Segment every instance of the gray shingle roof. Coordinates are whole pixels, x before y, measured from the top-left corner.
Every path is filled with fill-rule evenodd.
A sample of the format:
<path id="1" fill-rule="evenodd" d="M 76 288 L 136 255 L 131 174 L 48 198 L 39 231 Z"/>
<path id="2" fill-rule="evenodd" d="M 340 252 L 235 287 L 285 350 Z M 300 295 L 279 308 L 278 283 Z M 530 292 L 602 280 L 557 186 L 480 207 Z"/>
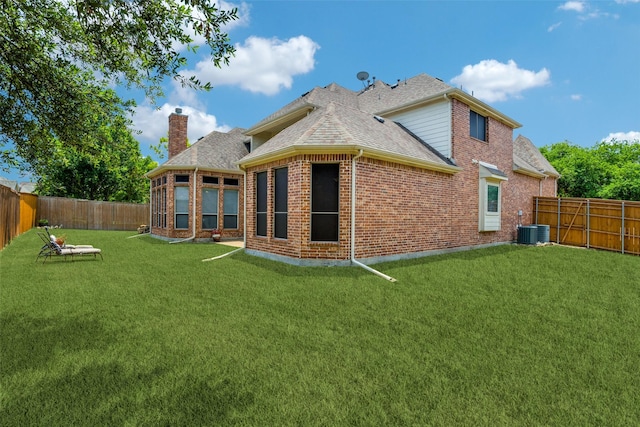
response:
<path id="1" fill-rule="evenodd" d="M 330 102 L 338 102 L 345 105 L 356 107 L 357 103 L 356 93 L 339 85 L 333 83 L 324 87 L 316 87 L 311 90 L 257 123 L 248 130 L 248 134 L 254 129 L 260 128 L 263 125 L 300 109 L 326 106 Z"/>
<path id="2" fill-rule="evenodd" d="M 457 169 L 452 163 L 405 128 L 389 120 L 377 121 L 375 115 L 417 105 L 424 100 L 434 99 L 445 94 L 460 96 L 473 102 L 481 103 L 442 81 L 423 73 L 392 85 L 379 81 L 358 93 L 333 83 L 323 87 L 316 87 L 259 122 L 247 130 L 237 128 L 227 133 L 212 132 L 147 175 L 153 176 L 161 170 L 185 167 L 242 172 L 237 164 L 247 164 L 276 155 L 280 152 L 321 146 L 364 149 L 383 157 L 385 153 L 392 157 L 443 168 L 447 170 Z M 514 141 L 513 170 L 538 175 L 560 176 L 528 138 L 520 136 Z M 250 135 L 257 135 L 264 131 L 275 135 L 249 154 L 245 146 Z"/>
<path id="3" fill-rule="evenodd" d="M 529 139 L 519 134 L 513 143 L 513 154 L 514 170 L 520 170 L 551 176 L 559 177 L 561 175 L 558 172 L 548 161 Z"/>
<path id="4" fill-rule="evenodd" d="M 320 107 L 301 120 L 285 129 L 242 159 L 240 163 L 248 163 L 255 159 L 267 156 L 289 148 L 319 146 L 346 146 L 372 150 L 376 152 L 405 157 L 447 168 L 453 165 L 418 141 L 401 127 L 389 120 L 380 121 L 371 114 L 336 102 L 329 102 L 326 107 Z"/>
<path id="5" fill-rule="evenodd" d="M 430 98 L 453 89 L 453 87 L 438 79 L 423 73 L 414 77 L 400 81 L 392 85 L 379 81 L 358 95 L 359 106 L 362 110 L 376 114 L 425 99 Z"/>
<path id="6" fill-rule="evenodd" d="M 192 168 L 195 167 L 206 169 L 241 172 L 237 164 L 238 160 L 249 152 L 243 143 L 249 139 L 244 133 L 246 129 L 235 128 L 227 133 L 214 131 L 205 136 L 189 147 L 163 164 L 159 169 L 176 169 L 182 167 Z M 153 175 L 154 170 L 148 174 Z"/>

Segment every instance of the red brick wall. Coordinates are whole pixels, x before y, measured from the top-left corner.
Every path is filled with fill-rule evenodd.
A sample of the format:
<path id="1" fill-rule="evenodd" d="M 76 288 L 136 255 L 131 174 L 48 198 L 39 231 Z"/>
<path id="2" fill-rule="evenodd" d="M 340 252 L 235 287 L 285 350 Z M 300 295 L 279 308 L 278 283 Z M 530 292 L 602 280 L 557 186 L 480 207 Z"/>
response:
<path id="1" fill-rule="evenodd" d="M 188 116 L 180 114 L 172 113 L 169 117 L 168 146 L 168 159 L 172 158 L 183 151 L 187 148 L 187 128 Z"/>
<path id="2" fill-rule="evenodd" d="M 253 168 L 247 169 L 247 248 L 295 258 L 310 259 L 325 259 L 343 260 L 349 258 L 350 220 L 350 155 L 312 155 L 294 157 Z M 311 212 L 311 163 L 340 163 L 340 222 L 339 243 L 324 243 L 311 242 L 311 230 L 310 226 Z M 273 169 L 288 165 L 288 232 L 287 239 L 278 239 L 273 237 Z M 256 236 L 255 215 L 255 174 L 267 170 L 268 186 L 267 237 Z"/>
<path id="3" fill-rule="evenodd" d="M 519 209 L 523 212 L 522 223 L 531 223 L 531 202 L 534 195 L 552 195 L 555 189 L 552 178 L 544 181 L 513 172 L 513 133 L 510 127 L 492 118 L 487 119 L 487 141 L 480 141 L 469 136 L 469 107 L 460 101 L 452 100 L 452 152 L 456 162 L 463 170 L 455 174 L 447 174 L 369 158 L 365 155 L 357 160 L 356 186 L 356 258 L 370 258 L 511 241 L 515 240 Z M 310 155 L 294 157 L 247 170 L 247 248 L 299 259 L 346 260 L 350 257 L 351 155 Z M 340 163 L 340 224 L 339 243 L 312 243 L 310 236 L 311 164 L 321 162 Z M 501 231 L 479 232 L 479 161 L 496 165 L 509 179 L 501 184 Z M 288 165 L 288 236 L 286 240 L 273 238 L 272 226 L 273 208 L 273 169 Z M 268 204 L 267 237 L 257 237 L 255 227 L 255 172 L 268 172 Z"/>
<path id="4" fill-rule="evenodd" d="M 211 231 L 202 229 L 202 187 L 216 188 L 219 190 L 218 199 L 218 228 L 222 230 L 222 238 L 242 238 L 244 231 L 244 191 L 243 187 L 244 179 L 243 175 L 202 171 L 198 171 L 196 178 L 196 239 L 211 238 Z M 190 238 L 193 233 L 193 196 L 194 170 L 172 170 L 161 175 L 154 177 L 152 181 L 167 176 L 167 227 L 163 228 L 155 226 L 150 227 L 152 234 L 170 238 Z M 187 186 L 189 190 L 189 222 L 188 229 L 174 229 L 174 186 Z M 238 229 L 223 229 L 223 192 L 224 188 L 238 190 Z M 189 175 L 189 183 L 174 183 L 174 175 Z M 218 184 L 203 184 L 202 176 L 218 177 Z M 238 186 L 224 186 L 224 178 L 238 179 Z"/>

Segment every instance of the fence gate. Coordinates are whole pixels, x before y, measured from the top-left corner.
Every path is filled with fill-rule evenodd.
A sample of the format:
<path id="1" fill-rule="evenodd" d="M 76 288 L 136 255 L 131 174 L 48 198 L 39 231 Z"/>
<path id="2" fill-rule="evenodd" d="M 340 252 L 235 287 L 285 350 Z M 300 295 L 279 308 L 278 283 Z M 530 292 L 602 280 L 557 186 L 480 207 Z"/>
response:
<path id="1" fill-rule="evenodd" d="M 550 228 L 550 241 L 562 244 L 613 251 L 630 254 L 640 255 L 640 202 L 594 199 L 534 197 L 534 217 L 537 224 L 548 224 Z"/>

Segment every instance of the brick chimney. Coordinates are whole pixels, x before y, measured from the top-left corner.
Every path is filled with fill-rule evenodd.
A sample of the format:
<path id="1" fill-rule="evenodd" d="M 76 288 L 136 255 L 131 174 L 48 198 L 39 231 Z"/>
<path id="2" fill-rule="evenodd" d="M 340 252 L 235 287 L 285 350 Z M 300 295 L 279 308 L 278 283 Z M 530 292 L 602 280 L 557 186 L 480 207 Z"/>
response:
<path id="1" fill-rule="evenodd" d="M 188 116 L 182 114 L 182 108 L 176 108 L 175 113 L 171 113 L 169 117 L 168 154 L 168 159 L 170 159 L 182 152 L 187 148 L 187 126 Z"/>

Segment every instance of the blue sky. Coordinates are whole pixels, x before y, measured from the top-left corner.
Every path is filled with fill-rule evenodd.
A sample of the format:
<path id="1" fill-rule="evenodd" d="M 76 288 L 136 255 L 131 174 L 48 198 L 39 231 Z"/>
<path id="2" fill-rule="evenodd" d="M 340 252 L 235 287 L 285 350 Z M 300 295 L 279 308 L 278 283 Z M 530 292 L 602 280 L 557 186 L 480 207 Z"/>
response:
<path id="1" fill-rule="evenodd" d="M 236 127 L 247 128 L 316 86 L 325 86 L 333 81 L 354 91 L 363 87 L 356 75 L 360 70 L 387 83 L 425 73 L 471 93 L 522 124 L 513 134 L 527 136 L 537 147 L 567 140 L 583 146 L 592 146 L 598 141 L 609 138 L 640 140 L 640 0 L 590 1 L 273 1 L 221 2 L 221 8 L 238 7 L 240 19 L 225 28 L 238 52 L 229 67 L 217 68 L 208 60 L 206 48 L 191 57 L 185 73 L 195 75 L 215 86 L 209 93 L 182 89 L 168 80 L 165 89 L 166 97 L 152 106 L 141 97 L 134 120 L 142 151 L 162 162 L 148 147 L 167 134 L 167 116 L 178 106 L 189 116 L 189 138 L 192 143 L 213 130 L 226 131 Z M 136 98 L 136 93 L 119 92 L 125 98 Z"/>

